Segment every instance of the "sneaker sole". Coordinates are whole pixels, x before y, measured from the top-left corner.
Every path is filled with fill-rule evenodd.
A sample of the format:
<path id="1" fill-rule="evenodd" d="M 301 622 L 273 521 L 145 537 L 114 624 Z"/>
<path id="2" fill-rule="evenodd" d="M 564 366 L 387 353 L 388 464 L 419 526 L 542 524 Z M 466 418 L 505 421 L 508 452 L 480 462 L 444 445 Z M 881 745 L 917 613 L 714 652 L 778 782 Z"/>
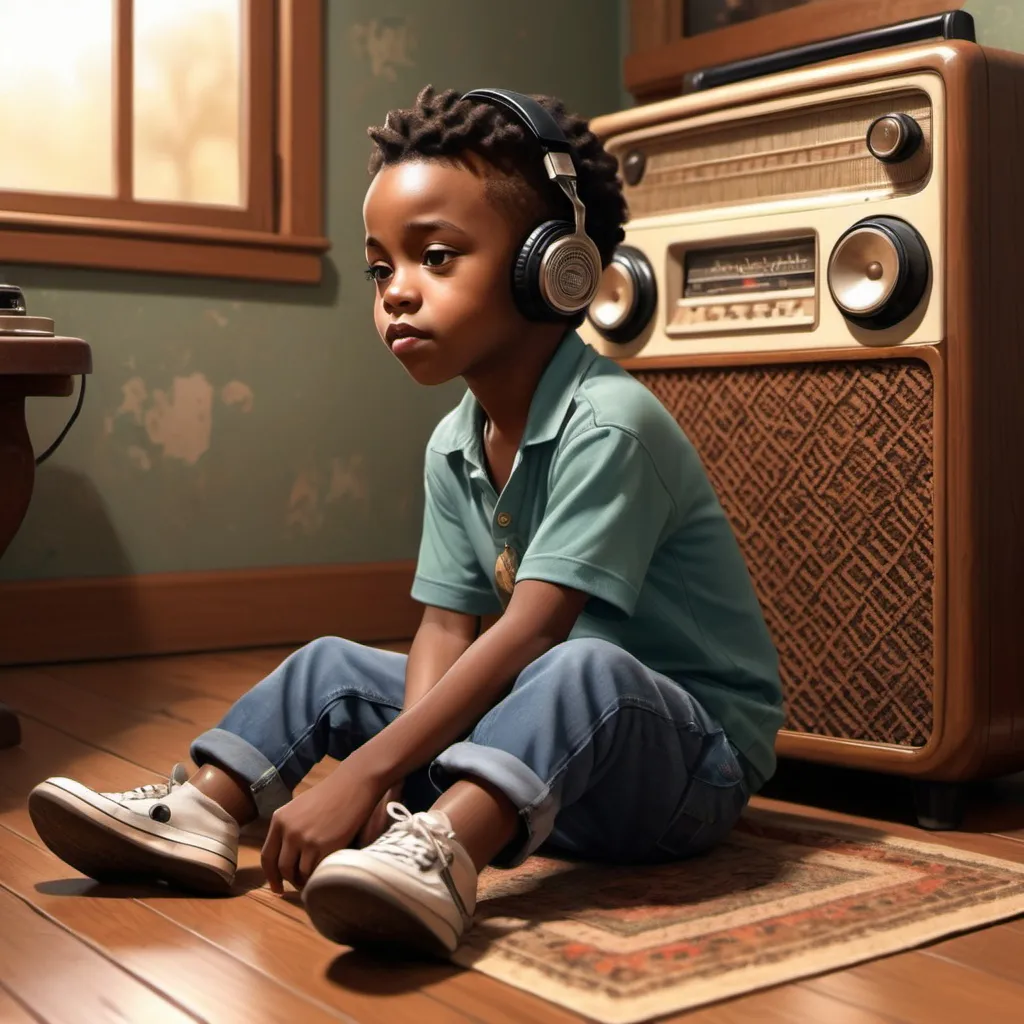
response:
<path id="1" fill-rule="evenodd" d="M 356 868 L 347 867 L 310 881 L 302 892 L 303 903 L 314 926 L 325 937 L 339 944 L 390 956 L 421 955 L 448 960 L 458 943 L 458 936 L 448 923 L 427 908 L 417 908 L 432 917 L 452 940 L 448 945 L 411 909 L 381 887 L 374 877 Z"/>
<path id="2" fill-rule="evenodd" d="M 30 793 L 28 804 L 31 819 L 41 840 L 60 859 L 83 874 L 100 882 L 152 881 L 162 880 L 179 887 L 207 894 L 225 893 L 230 890 L 236 866 L 221 855 L 192 846 L 187 846 L 188 856 L 182 856 L 183 842 L 154 835 L 118 818 L 101 807 L 52 784 L 42 783 Z"/>

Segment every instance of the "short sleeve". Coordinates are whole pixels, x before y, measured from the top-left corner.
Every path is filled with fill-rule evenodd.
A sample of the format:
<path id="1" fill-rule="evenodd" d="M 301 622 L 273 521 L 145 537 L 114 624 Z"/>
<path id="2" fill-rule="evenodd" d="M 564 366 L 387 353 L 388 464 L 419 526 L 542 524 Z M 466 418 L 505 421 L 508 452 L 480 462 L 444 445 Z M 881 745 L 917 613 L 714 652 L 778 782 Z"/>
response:
<path id="1" fill-rule="evenodd" d="M 674 517 L 674 504 L 649 452 L 633 434 L 618 427 L 592 427 L 569 442 L 556 456 L 552 468 L 552 482 L 544 516 L 522 559 L 516 578 L 541 580 L 577 589 L 607 602 L 627 615 L 632 614 L 655 550 Z"/>
<path id="2" fill-rule="evenodd" d="M 501 613 L 501 604 L 478 560 L 452 492 L 455 481 L 446 481 L 444 476 L 450 473 L 446 464 L 440 467 L 432 466 L 432 456 L 429 450 L 425 461 L 424 482 L 425 500 L 422 532 L 417 565 L 411 593 L 413 599 L 425 604 L 473 615 L 491 615 Z"/>

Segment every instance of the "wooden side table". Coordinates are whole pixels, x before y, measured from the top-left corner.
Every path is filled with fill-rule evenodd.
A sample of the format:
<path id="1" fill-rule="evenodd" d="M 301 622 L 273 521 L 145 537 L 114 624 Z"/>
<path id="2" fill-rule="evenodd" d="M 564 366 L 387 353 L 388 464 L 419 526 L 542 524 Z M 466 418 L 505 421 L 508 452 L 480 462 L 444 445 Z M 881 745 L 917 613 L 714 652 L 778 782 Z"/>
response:
<path id="1" fill-rule="evenodd" d="M 27 336 L 0 334 L 0 558 L 5 551 L 22 523 L 32 495 L 35 476 L 35 456 L 28 433 L 25 416 L 25 398 L 39 396 L 70 396 L 74 390 L 76 376 L 91 373 L 91 348 L 80 339 L 49 336 Z M 0 702 L 0 748 L 16 745 L 20 740 L 20 726 L 15 713 Z"/>

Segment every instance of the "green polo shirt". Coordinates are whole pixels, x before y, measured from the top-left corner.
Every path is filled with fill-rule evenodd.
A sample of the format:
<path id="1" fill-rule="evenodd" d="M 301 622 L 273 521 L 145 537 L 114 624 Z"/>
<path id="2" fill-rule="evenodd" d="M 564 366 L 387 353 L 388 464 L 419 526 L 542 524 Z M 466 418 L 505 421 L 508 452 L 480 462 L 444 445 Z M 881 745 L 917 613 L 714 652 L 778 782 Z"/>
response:
<path id="1" fill-rule="evenodd" d="M 591 595 L 569 638 L 599 638 L 613 642 L 652 669 L 679 682 L 717 719 L 743 756 L 752 790 L 758 790 L 775 771 L 774 741 L 784 718 L 777 656 L 736 539 L 691 442 L 661 403 L 625 370 L 584 343 L 576 332 L 570 332 L 551 358 L 533 398 L 524 435 L 506 486 L 498 495 L 487 473 L 482 436 L 484 414 L 471 392 L 436 427 L 426 450 L 424 524 L 412 596 L 419 602 L 475 615 L 499 614 L 503 607 L 495 581 L 495 562 L 507 544 L 519 557 L 517 580 L 543 580 L 577 589 Z"/>

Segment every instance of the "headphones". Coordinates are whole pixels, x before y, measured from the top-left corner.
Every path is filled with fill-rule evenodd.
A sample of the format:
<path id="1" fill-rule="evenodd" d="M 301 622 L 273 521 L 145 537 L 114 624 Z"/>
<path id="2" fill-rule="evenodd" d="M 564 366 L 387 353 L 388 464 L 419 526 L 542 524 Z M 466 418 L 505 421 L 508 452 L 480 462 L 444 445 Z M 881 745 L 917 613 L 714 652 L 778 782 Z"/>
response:
<path id="1" fill-rule="evenodd" d="M 486 88 L 469 91 L 462 98 L 491 103 L 510 113 L 534 134 L 544 151 L 544 164 L 549 178 L 557 183 L 572 204 L 575 220 L 547 220 L 533 229 L 518 252 L 512 266 L 512 289 L 517 308 L 529 320 L 555 320 L 574 316 L 587 308 L 596 294 L 602 272 L 600 252 L 585 231 L 585 209 L 577 194 L 577 179 L 569 142 L 551 114 L 532 98 L 512 91 Z"/>

